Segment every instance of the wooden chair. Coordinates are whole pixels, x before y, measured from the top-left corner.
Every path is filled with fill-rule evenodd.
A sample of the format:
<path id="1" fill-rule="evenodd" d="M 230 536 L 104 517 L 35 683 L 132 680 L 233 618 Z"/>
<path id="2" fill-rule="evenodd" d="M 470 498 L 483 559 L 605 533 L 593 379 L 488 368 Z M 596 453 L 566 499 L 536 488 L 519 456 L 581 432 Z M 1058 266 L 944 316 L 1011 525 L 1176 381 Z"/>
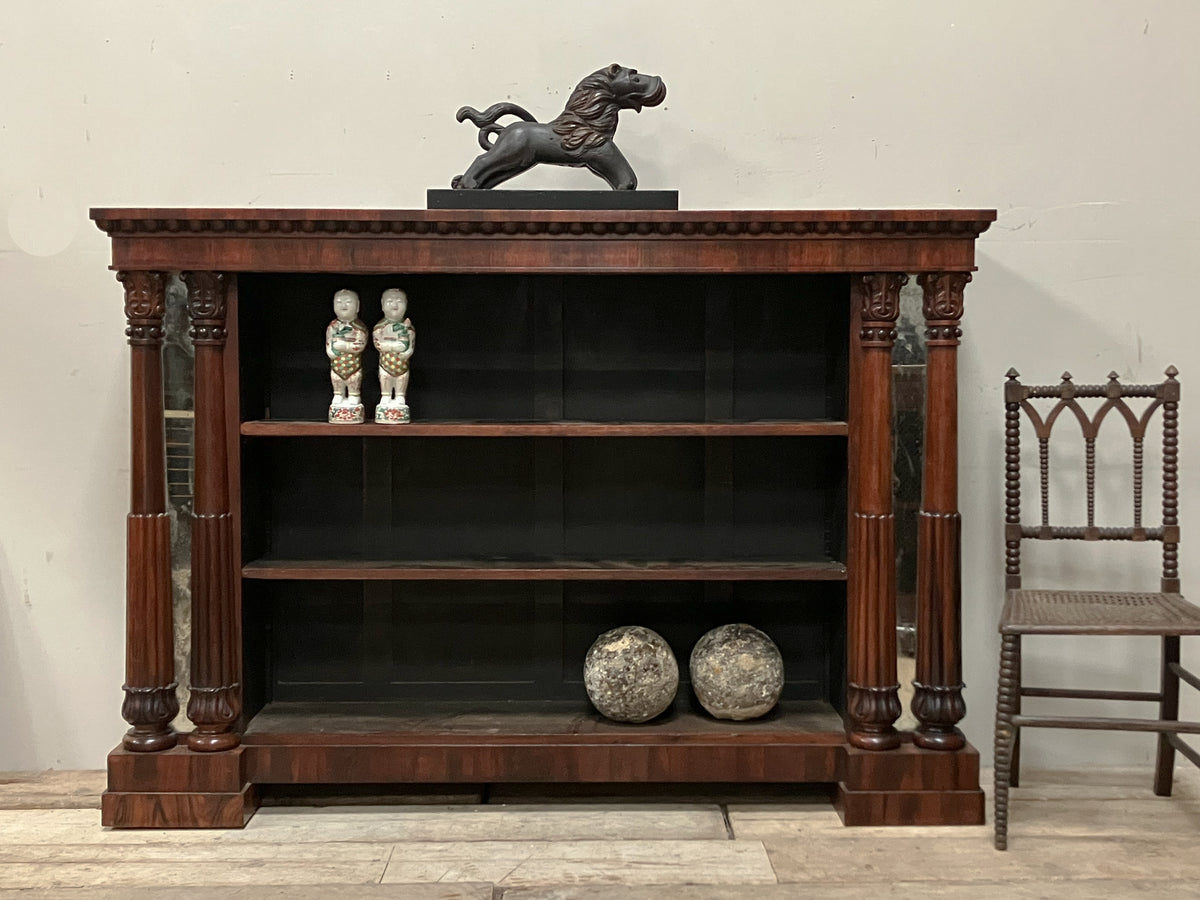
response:
<path id="1" fill-rule="evenodd" d="M 1075 385 L 1067 372 L 1059 385 L 1023 385 L 1011 369 L 1005 387 L 1006 423 L 1006 600 L 1000 624 L 1001 646 L 995 737 L 995 847 L 1003 851 L 1007 846 L 1009 788 L 1019 784 L 1019 737 L 1021 728 L 1034 727 L 1157 732 L 1159 736 L 1154 783 L 1155 795 L 1171 795 L 1175 750 L 1200 767 L 1200 754 L 1178 736 L 1200 733 L 1200 722 L 1178 722 L 1179 680 L 1200 690 L 1200 678 L 1180 666 L 1180 636 L 1200 634 L 1200 609 L 1181 597 L 1178 570 L 1178 405 L 1180 390 L 1175 367 L 1167 368 L 1165 381 L 1151 385 L 1121 385 L 1113 372 L 1105 385 Z M 1023 686 L 1021 678 L 1021 642 L 1024 635 L 1152 635 L 1162 637 L 1161 684 L 1159 691 L 1084 690 Z M 1162 578 L 1159 592 L 1134 593 L 1099 590 L 1036 590 L 1023 588 L 1020 561 L 1023 540 L 1162 542 Z M 1099 527 L 1095 524 L 1096 475 L 1095 452 L 1097 434 L 1105 421 L 1124 420 L 1132 438 L 1133 497 L 1131 526 Z M 1082 431 L 1086 472 L 1087 524 L 1051 525 L 1049 497 L 1049 437 L 1058 419 L 1076 419 Z M 1099 718 L 1023 715 L 1020 706 L 1024 697 L 1152 701 L 1159 705 L 1158 719 Z M 1162 524 L 1157 527 L 1142 525 L 1142 500 L 1145 434 L 1152 419 L 1160 410 L 1162 429 Z M 1041 516 L 1039 525 L 1021 523 L 1021 416 L 1024 411 L 1037 438 L 1040 467 Z M 1078 400 L 1098 397 L 1098 406 L 1090 417 Z"/>

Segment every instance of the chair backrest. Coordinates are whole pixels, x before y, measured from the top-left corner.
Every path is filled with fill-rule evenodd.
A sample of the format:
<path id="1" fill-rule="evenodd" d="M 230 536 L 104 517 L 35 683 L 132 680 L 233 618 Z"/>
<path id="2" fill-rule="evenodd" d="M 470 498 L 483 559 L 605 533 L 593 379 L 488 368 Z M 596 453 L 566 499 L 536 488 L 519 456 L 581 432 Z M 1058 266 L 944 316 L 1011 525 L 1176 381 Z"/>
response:
<path id="1" fill-rule="evenodd" d="M 1163 383 L 1147 385 L 1122 385 L 1114 371 L 1105 385 L 1075 385 L 1067 372 L 1058 385 L 1023 385 L 1016 370 L 1009 369 L 1005 386 L 1006 426 L 1006 588 L 1021 588 L 1020 553 L 1021 540 L 1158 541 L 1162 543 L 1161 591 L 1177 593 L 1180 589 L 1178 570 L 1178 405 L 1180 389 L 1175 366 L 1169 366 Z M 1095 524 L 1096 478 L 1095 442 L 1105 419 L 1119 419 L 1127 424 L 1132 444 L 1132 519 L 1129 525 L 1102 528 Z M 1051 432 L 1066 410 L 1082 429 L 1086 474 L 1087 524 L 1052 525 L 1050 507 L 1050 466 L 1049 443 Z M 1142 523 L 1144 440 L 1150 422 L 1160 409 L 1162 418 L 1162 525 L 1149 528 Z M 1024 412 L 1037 438 L 1040 468 L 1041 515 L 1039 524 L 1023 524 L 1021 518 L 1021 417 Z M 1078 401 L 1084 398 L 1102 399 L 1090 417 Z"/>

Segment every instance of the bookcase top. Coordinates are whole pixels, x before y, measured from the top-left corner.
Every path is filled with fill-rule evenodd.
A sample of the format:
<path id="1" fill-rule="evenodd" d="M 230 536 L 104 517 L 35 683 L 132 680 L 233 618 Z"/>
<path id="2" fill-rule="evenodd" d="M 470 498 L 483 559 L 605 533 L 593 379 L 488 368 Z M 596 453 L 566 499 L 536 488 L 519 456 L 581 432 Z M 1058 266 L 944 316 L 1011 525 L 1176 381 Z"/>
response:
<path id="1" fill-rule="evenodd" d="M 313 233 L 334 234 L 428 233 L 501 234 L 508 232 L 504 225 L 518 225 L 511 233 L 614 235 L 780 236 L 785 234 L 852 235 L 976 235 L 986 230 L 996 217 L 995 209 L 767 210 L 442 210 L 195 208 L 100 208 L 92 208 L 90 215 L 100 229 L 109 234 L 199 232 L 245 234 Z"/>
<path id="2" fill-rule="evenodd" d="M 863 210 L 441 210 L 190 208 L 104 208 L 90 210 L 96 225 L 113 239 L 113 269 L 135 269 L 300 272 L 672 272 L 875 272 L 973 271 L 975 240 L 996 219 L 996 210 L 916 209 Z"/>

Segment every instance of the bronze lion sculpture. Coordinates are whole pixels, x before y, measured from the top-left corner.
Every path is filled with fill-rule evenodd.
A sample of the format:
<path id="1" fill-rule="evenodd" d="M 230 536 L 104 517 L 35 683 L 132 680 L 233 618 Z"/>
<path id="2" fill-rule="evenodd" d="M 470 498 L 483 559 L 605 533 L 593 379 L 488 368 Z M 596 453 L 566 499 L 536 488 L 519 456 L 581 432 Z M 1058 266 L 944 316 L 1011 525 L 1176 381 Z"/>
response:
<path id="1" fill-rule="evenodd" d="M 657 106 L 666 98 L 666 86 L 660 77 L 642 74 L 614 63 L 585 77 L 573 91 L 562 113 L 550 122 L 540 123 L 527 111 L 516 104 L 505 102 L 494 104 L 482 113 L 470 107 L 459 108 L 456 119 L 460 122 L 468 119 L 479 128 L 478 140 L 485 152 L 474 160 L 465 173 L 454 178 L 450 187 L 457 189 L 489 189 L 541 163 L 586 168 L 602 178 L 615 190 L 634 190 L 638 183 L 633 169 L 613 141 L 620 110 Z M 497 120 L 508 114 L 523 121 L 498 126 Z"/>

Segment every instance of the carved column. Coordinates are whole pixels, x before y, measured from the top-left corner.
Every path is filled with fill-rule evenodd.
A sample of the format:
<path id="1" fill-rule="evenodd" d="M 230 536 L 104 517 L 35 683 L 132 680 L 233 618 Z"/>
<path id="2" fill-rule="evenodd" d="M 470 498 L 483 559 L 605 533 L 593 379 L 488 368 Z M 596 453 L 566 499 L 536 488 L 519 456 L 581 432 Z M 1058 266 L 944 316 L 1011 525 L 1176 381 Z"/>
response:
<path id="1" fill-rule="evenodd" d="M 852 481 L 850 492 L 848 607 L 848 706 L 850 744 L 863 749 L 884 750 L 898 747 L 901 738 L 892 725 L 901 713 L 897 683 L 895 529 L 893 510 L 893 475 L 891 365 L 900 290 L 909 278 L 902 274 L 885 273 L 857 276 L 852 279 L 859 326 L 853 353 L 854 375 L 852 379 L 850 467 Z"/>
<path id="2" fill-rule="evenodd" d="M 163 318 L 165 308 L 164 275 L 158 272 L 130 271 L 116 275 L 125 288 L 126 333 L 131 347 L 131 504 L 127 524 L 127 609 L 125 698 L 122 707 L 122 716 L 132 727 L 123 738 L 123 746 L 130 751 L 156 751 L 176 746 L 177 736 L 170 724 L 179 710 L 174 677 L 172 594 L 170 567 L 170 528 L 167 510 L 162 360 Z"/>
<path id="3" fill-rule="evenodd" d="M 922 508 L 918 519 L 917 624 L 917 653 L 912 714 L 919 720 L 913 743 L 926 749 L 957 750 L 965 746 L 965 738 L 956 726 L 966 713 L 961 675 L 961 518 L 958 510 L 956 365 L 965 285 L 971 280 L 970 272 L 920 274 L 917 279 L 923 290 L 923 311 L 926 324 L 927 367 Z"/>
<path id="4" fill-rule="evenodd" d="M 193 272 L 182 275 L 187 287 L 192 340 L 195 346 L 195 470 L 192 545 L 192 681 L 187 713 L 195 727 L 187 742 L 194 751 L 219 751 L 237 747 L 240 738 L 231 729 L 241 710 L 240 659 L 240 631 L 234 599 L 232 529 L 229 488 L 224 375 L 224 354 L 226 338 L 226 276 L 212 272 Z"/>

